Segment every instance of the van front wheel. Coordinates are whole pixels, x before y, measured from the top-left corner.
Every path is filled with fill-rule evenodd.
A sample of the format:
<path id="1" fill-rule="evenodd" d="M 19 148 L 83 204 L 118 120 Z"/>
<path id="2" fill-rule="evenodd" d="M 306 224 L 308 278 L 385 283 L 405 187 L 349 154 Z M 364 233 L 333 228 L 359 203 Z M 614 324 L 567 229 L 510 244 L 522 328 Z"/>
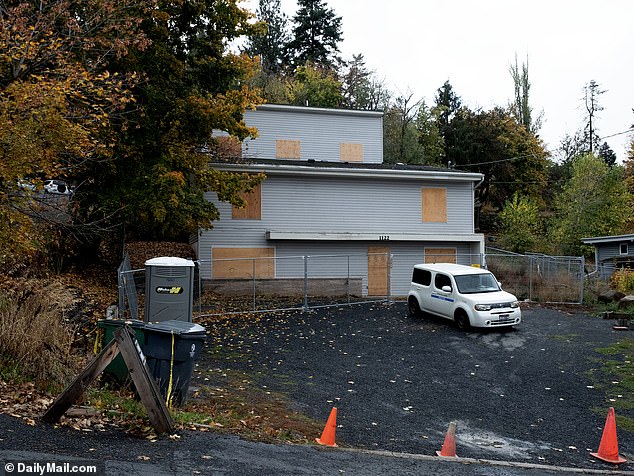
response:
<path id="1" fill-rule="evenodd" d="M 467 315 L 463 310 L 460 310 L 456 312 L 454 319 L 456 325 L 460 330 L 465 331 L 469 329 L 470 328 L 470 324 L 469 319 Z"/>
<path id="2" fill-rule="evenodd" d="M 408 300 L 408 306 L 409 316 L 412 317 L 420 317 L 422 314 L 420 307 L 416 298 L 412 296 Z"/>

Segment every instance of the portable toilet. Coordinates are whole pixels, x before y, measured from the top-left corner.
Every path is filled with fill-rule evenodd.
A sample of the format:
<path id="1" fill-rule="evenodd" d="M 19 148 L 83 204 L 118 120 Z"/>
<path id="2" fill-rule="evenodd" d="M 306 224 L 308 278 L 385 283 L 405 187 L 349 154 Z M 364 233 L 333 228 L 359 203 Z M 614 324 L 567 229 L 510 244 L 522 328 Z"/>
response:
<path id="1" fill-rule="evenodd" d="M 193 260 L 174 257 L 158 257 L 145 261 L 145 305 L 144 322 L 154 322 L 172 320 L 191 322 L 192 316 L 194 281 L 194 270 L 195 266 Z"/>

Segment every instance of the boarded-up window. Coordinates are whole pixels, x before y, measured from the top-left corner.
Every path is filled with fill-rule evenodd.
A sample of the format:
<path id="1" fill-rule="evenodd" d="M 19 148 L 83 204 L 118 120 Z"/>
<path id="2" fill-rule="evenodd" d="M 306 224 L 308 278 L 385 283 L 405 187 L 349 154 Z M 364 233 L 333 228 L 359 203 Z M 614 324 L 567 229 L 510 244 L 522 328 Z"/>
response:
<path id="1" fill-rule="evenodd" d="M 345 162 L 363 162 L 363 145 L 358 143 L 340 143 L 340 161 Z"/>
<path id="2" fill-rule="evenodd" d="M 434 222 L 447 223 L 447 188 L 422 188 L 422 222 Z"/>
<path id="3" fill-rule="evenodd" d="M 232 219 L 237 219 L 261 220 L 261 186 L 257 185 L 251 192 L 242 192 L 241 195 L 246 202 L 245 208 L 238 208 L 234 206 L 232 208 Z"/>
<path id="4" fill-rule="evenodd" d="M 214 279 L 253 279 L 255 273 L 255 278 L 266 279 L 271 279 L 275 277 L 275 264 L 274 259 L 275 253 L 274 248 L 220 248 L 214 247 L 212 250 L 212 275 Z"/>
<path id="5" fill-rule="evenodd" d="M 233 137 L 229 136 L 220 136 L 215 138 L 215 147 L 216 153 L 218 158 L 223 159 L 233 159 L 242 157 L 242 146 L 241 142 L 237 139 Z"/>
<path id="6" fill-rule="evenodd" d="M 424 263 L 456 263 L 456 248 L 430 248 L 426 247 L 424 251 L 425 252 Z"/>
<path id="7" fill-rule="evenodd" d="M 296 140 L 276 140 L 276 159 L 301 159 L 300 141 Z"/>

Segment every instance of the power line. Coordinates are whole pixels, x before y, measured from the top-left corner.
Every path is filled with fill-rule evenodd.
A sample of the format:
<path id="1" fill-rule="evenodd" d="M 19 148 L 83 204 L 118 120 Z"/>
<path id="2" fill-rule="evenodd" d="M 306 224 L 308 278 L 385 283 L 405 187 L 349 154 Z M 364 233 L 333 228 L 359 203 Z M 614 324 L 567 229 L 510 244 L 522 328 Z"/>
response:
<path id="1" fill-rule="evenodd" d="M 632 128 L 631 126 L 628 130 L 616 133 L 602 137 L 601 137 L 597 140 L 602 140 L 608 138 L 614 137 L 620 135 L 626 134 L 634 131 L 634 125 Z"/>

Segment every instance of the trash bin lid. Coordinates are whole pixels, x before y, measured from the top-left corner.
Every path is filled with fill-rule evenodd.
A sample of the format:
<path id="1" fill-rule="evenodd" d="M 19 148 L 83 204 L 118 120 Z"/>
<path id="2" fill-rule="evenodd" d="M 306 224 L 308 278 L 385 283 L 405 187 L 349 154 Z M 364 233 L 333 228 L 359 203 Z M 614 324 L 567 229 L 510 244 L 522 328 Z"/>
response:
<path id="1" fill-rule="evenodd" d="M 127 324 L 128 325 L 134 328 L 142 328 L 145 326 L 145 322 L 140 320 L 132 319 L 127 320 L 123 319 L 101 319 L 96 322 L 99 327 L 104 327 L 108 326 L 115 327 L 113 326 L 121 327 Z"/>
<path id="2" fill-rule="evenodd" d="M 156 323 L 147 323 L 145 327 L 145 331 L 153 331 L 178 334 L 201 334 L 206 332 L 206 328 L 198 324 L 184 321 L 174 320 L 169 320 Z"/>

